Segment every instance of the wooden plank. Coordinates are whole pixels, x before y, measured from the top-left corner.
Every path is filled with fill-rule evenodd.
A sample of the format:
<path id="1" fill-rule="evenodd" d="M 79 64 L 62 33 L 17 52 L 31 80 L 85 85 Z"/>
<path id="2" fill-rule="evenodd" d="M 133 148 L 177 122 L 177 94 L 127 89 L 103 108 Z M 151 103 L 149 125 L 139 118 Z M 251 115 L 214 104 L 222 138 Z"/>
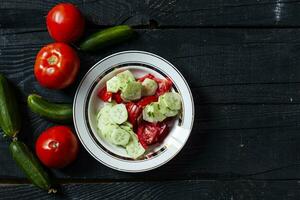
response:
<path id="1" fill-rule="evenodd" d="M 285 181 L 262 181 L 238 180 L 236 181 L 183 181 L 151 182 L 139 183 L 141 182 L 126 182 L 79 184 L 67 184 L 63 185 L 62 194 L 50 195 L 43 191 L 39 190 L 33 186 L 25 184 L 23 185 L 12 185 L 0 186 L 0 192 L 2 199 L 17 199 L 21 198 L 25 200 L 30 199 L 38 199 L 42 200 L 51 199 L 111 199 L 118 199 L 122 200 L 129 199 L 135 200 L 162 199 L 184 199 L 229 200 L 233 199 L 246 200 L 275 199 L 286 200 L 300 199 L 299 185 L 299 181 L 295 180 Z"/>
<path id="2" fill-rule="evenodd" d="M 298 156 L 295 152 L 299 152 L 299 118 L 300 116 L 299 105 L 220 105 L 204 105 L 196 107 L 196 117 L 191 137 L 182 152 L 173 160 L 165 166 L 151 172 L 140 174 L 130 174 L 117 172 L 108 168 L 94 160 L 82 147 L 77 161 L 66 169 L 53 171 L 56 177 L 62 178 L 83 179 L 124 179 L 155 180 L 163 178 L 165 179 L 210 178 L 210 179 L 219 178 L 249 177 L 257 179 L 281 179 L 300 178 Z M 20 138 L 28 144 L 33 149 L 37 136 L 45 129 L 53 124 L 36 116 L 29 113 L 29 117 L 24 119 L 26 126 L 20 134 Z M 0 143 L 0 150 L 1 154 L 0 163 L 0 179 L 10 178 L 17 179 L 24 178 L 24 176 L 16 166 L 9 153 L 7 147 L 9 143 L 2 139 Z"/>
<path id="3" fill-rule="evenodd" d="M 141 1 L 137 0 L 119 0 L 115 1 L 105 0 L 99 0 L 85 1 L 73 0 L 72 2 L 80 8 L 88 20 L 90 24 L 109 26 L 124 23 L 134 25 L 149 25 L 151 22 L 160 26 L 186 26 L 190 27 L 195 26 L 299 26 L 300 8 L 300 3 L 296 0 L 263 0 L 233 1 L 227 0 L 221 1 L 201 0 L 203 1 L 193 0 L 180 1 L 174 0 L 164 0 L 160 1 L 156 0 Z M 0 23 L 2 28 L 11 28 L 32 27 L 45 29 L 45 17 L 47 13 L 58 1 L 40 1 L 36 0 L 22 1 L 12 0 L 10 1 L 2 1 L 0 5 Z"/>
<path id="4" fill-rule="evenodd" d="M 146 50 L 160 55 L 169 60 L 178 68 L 188 81 L 194 92 L 196 101 L 202 103 L 299 103 L 299 89 L 298 91 L 300 72 L 300 61 L 299 57 L 300 49 L 300 29 L 183 29 L 179 30 L 173 29 L 165 30 L 139 30 L 138 38 L 115 48 L 111 48 L 94 54 L 88 54 L 80 53 L 82 63 L 80 77 L 82 77 L 90 67 L 105 56 L 119 51 L 131 49 Z M 35 56 L 41 47 L 51 41 L 47 33 L 43 31 L 34 32 L 35 29 L 0 29 L 0 62 L 1 72 L 8 76 L 20 89 L 24 96 L 33 91 L 52 98 L 58 101 L 66 100 L 71 102 L 78 82 L 72 87 L 62 92 L 58 91 L 46 90 L 38 85 L 32 73 Z"/>
<path id="5" fill-rule="evenodd" d="M 298 152 L 299 131 L 299 103 L 300 95 L 299 91 L 300 63 L 299 55 L 300 29 L 200 29 L 188 29 L 138 30 L 139 38 L 125 44 L 92 54 L 80 53 L 82 63 L 80 78 L 95 63 L 109 54 L 123 50 L 134 49 L 144 50 L 156 53 L 171 61 L 182 73 L 188 81 L 192 89 L 196 106 L 195 123 L 191 138 L 182 152 L 173 160 L 165 166 L 152 172 L 133 175 L 114 171 L 100 164 L 94 160 L 83 148 L 77 161 L 67 169 L 53 171 L 58 178 L 89 179 L 97 179 L 156 180 L 162 177 L 166 179 L 209 178 L 226 178 L 250 176 L 257 179 L 273 179 L 300 178 L 298 156 L 295 152 Z M 48 90 L 39 86 L 33 75 L 33 67 L 35 56 L 40 48 L 51 41 L 47 32 L 36 29 L 0 29 L 0 72 L 5 74 L 18 88 L 21 94 L 20 101 L 26 102 L 26 96 L 30 93 L 35 92 L 55 101 L 71 103 L 73 94 L 80 79 L 69 89 L 62 91 Z M 24 128 L 19 137 L 33 148 L 34 142 L 40 133 L 52 124 L 31 113 L 23 103 Z M 0 143 L 0 178 L 24 179 L 24 175 L 16 167 L 8 152 L 6 139 L 2 139 Z"/>

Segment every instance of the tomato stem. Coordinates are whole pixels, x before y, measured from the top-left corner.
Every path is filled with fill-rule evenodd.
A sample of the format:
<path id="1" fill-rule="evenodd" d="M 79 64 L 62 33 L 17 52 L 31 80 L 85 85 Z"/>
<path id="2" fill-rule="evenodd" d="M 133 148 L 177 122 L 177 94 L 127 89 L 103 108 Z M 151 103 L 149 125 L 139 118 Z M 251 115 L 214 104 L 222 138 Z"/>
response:
<path id="1" fill-rule="evenodd" d="M 52 141 L 49 143 L 49 147 L 53 149 L 54 149 L 58 148 L 59 144 L 57 141 Z"/>
<path id="2" fill-rule="evenodd" d="M 55 55 L 51 55 L 47 60 L 50 65 L 54 65 L 58 63 L 58 57 Z"/>

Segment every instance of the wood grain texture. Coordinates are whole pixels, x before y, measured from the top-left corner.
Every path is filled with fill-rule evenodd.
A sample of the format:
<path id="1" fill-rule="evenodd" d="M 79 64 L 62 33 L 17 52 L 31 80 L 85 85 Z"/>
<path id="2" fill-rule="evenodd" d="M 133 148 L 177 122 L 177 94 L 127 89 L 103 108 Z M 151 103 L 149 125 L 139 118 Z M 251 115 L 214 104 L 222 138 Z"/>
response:
<path id="1" fill-rule="evenodd" d="M 12 185 L 0 186 L 0 191 L 1 199 L 22 199 L 26 200 L 37 199 L 41 200 L 54 199 L 77 199 L 93 199 L 110 200 L 118 199 L 123 200 L 127 199 L 138 200 L 145 200 L 164 199 L 168 200 L 179 199 L 195 199 L 218 200 L 233 200 L 231 199 L 246 200 L 277 199 L 284 200 L 292 200 L 300 198 L 299 185 L 299 181 L 294 180 L 288 181 L 255 181 L 247 180 L 225 181 L 192 181 L 177 181 L 155 182 L 148 182 L 144 183 L 136 182 L 120 182 L 91 184 L 65 184 L 62 188 L 63 194 L 51 195 L 37 189 L 33 186 L 24 184 L 25 185 Z"/>
<path id="2" fill-rule="evenodd" d="M 300 4 L 298 0 L 249 0 L 245 1 L 217 0 L 149 0 L 142 1 L 138 0 L 74 0 L 67 2 L 72 2 L 78 6 L 89 21 L 89 24 L 109 26 L 124 23 L 134 25 L 149 25 L 150 21 L 154 21 L 160 26 L 179 26 L 183 27 L 202 26 L 299 26 L 300 8 Z M 14 0 L 6 1 L 2 0 L 0 6 L 0 24 L 2 28 L 11 28 L 32 27 L 45 29 L 45 17 L 49 9 L 61 1 L 42 1 L 36 0 L 22 1 Z"/>
<path id="3" fill-rule="evenodd" d="M 300 51 L 300 29 L 179 29 L 167 29 L 163 30 L 138 30 L 139 37 L 125 44 L 107 49 L 94 54 L 88 54 L 80 53 L 81 61 L 81 78 L 88 69 L 98 61 L 108 55 L 120 51 L 133 49 L 150 51 L 168 59 L 177 67 L 188 81 L 193 90 L 197 103 L 299 103 L 299 89 L 298 91 L 300 72 L 300 60 L 298 55 Z M 1 72 L 8 76 L 20 89 L 24 96 L 33 91 L 57 101 L 66 101 L 71 102 L 78 82 L 72 87 L 64 91 L 47 90 L 38 85 L 33 75 L 33 67 L 36 54 L 43 45 L 52 42 L 46 31 L 35 32 L 36 29 L 0 29 L 0 60 Z"/>
<path id="4" fill-rule="evenodd" d="M 169 60 L 180 70 L 191 86 L 194 97 L 196 109 L 195 123 L 190 140 L 180 154 L 168 164 L 154 171 L 141 174 L 128 174 L 114 171 L 100 164 L 82 148 L 78 159 L 73 165 L 66 169 L 53 171 L 56 176 L 62 179 L 84 180 L 89 179 L 158 180 L 162 178 L 167 179 L 230 179 L 238 177 L 250 177 L 256 179 L 289 179 L 300 178 L 299 167 L 299 155 L 294 152 L 299 152 L 299 142 L 300 94 L 299 90 L 300 64 L 299 54 L 300 50 L 300 29 L 196 29 L 192 29 L 172 29 L 154 30 L 142 29 L 138 30 L 139 37 L 125 44 L 92 54 L 80 53 L 81 61 L 81 71 L 80 78 L 95 63 L 109 54 L 124 50 L 133 49 L 144 50 L 156 53 Z M 47 32 L 36 29 L 0 29 L 0 72 L 5 74 L 17 87 L 20 92 L 20 101 L 25 102 L 28 94 L 34 92 L 54 101 L 71 103 L 73 95 L 80 79 L 70 88 L 63 91 L 48 90 L 39 86 L 33 75 L 33 67 L 35 56 L 41 47 L 51 41 Z M 32 114 L 23 103 L 22 111 L 25 124 L 20 137 L 33 148 L 35 140 L 42 131 L 53 124 Z M 23 179 L 24 175 L 16 167 L 8 152 L 6 139 L 2 139 L 0 143 L 0 179 Z"/>

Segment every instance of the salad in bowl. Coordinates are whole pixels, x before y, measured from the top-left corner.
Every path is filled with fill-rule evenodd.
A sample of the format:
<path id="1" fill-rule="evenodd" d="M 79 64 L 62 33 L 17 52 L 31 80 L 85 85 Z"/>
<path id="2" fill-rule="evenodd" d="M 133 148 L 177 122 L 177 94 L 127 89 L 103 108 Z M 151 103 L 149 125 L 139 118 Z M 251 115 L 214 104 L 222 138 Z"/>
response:
<path id="1" fill-rule="evenodd" d="M 143 156 L 146 150 L 159 143 L 166 137 L 169 132 L 170 121 L 178 116 L 181 110 L 181 96 L 176 91 L 171 91 L 172 85 L 172 81 L 167 78 L 158 78 L 151 74 L 147 74 L 141 77 L 135 77 L 130 70 L 125 70 L 117 74 L 108 80 L 103 88 L 100 89 L 97 95 L 105 104 L 98 109 L 97 116 L 97 133 L 108 142 L 112 144 L 126 149 L 127 154 L 130 158 L 137 159 Z"/>

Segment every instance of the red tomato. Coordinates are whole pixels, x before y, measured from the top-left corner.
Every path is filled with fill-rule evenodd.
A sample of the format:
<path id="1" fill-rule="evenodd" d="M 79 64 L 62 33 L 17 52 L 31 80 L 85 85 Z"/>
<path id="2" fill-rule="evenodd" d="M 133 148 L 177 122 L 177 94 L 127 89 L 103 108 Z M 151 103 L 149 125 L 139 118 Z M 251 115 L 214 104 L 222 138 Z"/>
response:
<path id="1" fill-rule="evenodd" d="M 53 89 L 60 89 L 65 88 L 73 83 L 79 70 L 80 65 L 80 61 L 75 51 L 71 47 L 66 44 L 62 43 L 53 43 L 45 46 L 41 49 L 37 55 L 34 67 L 34 73 L 36 78 L 41 85 L 48 88 Z"/>
<path id="2" fill-rule="evenodd" d="M 156 78 L 151 74 L 146 74 L 146 75 L 142 77 L 137 79 L 139 82 L 143 82 L 146 78 L 152 79 Z"/>
<path id="3" fill-rule="evenodd" d="M 65 126 L 53 126 L 42 133 L 38 138 L 35 147 L 36 153 L 38 157 L 45 166 L 53 168 L 62 168 L 68 165 L 77 158 L 78 151 L 79 147 L 77 138 L 69 127 Z"/>
<path id="4" fill-rule="evenodd" d="M 128 113 L 128 121 L 134 126 L 136 125 L 138 117 L 141 115 L 142 111 L 142 107 L 139 106 L 132 102 L 130 102 L 126 104 L 126 106 Z"/>
<path id="5" fill-rule="evenodd" d="M 97 94 L 99 98 L 105 102 L 106 102 L 110 101 L 112 97 L 112 93 L 107 91 L 106 86 L 105 87 L 100 90 L 99 90 L 98 94 Z"/>
<path id="6" fill-rule="evenodd" d="M 165 122 L 155 123 L 144 122 L 139 125 L 137 133 L 139 140 L 143 147 L 147 149 L 148 145 L 152 145 L 157 143 L 163 140 L 167 134 L 169 129 L 168 128 L 167 124 Z"/>
<path id="7" fill-rule="evenodd" d="M 168 78 L 164 79 L 160 79 L 156 78 L 154 79 L 158 84 L 158 88 L 156 92 L 157 97 L 158 96 L 162 95 L 167 92 L 169 92 L 172 87 L 172 83 L 173 84 L 171 80 Z"/>
<path id="8" fill-rule="evenodd" d="M 118 104 L 123 103 L 123 99 L 121 97 L 121 93 L 119 92 L 115 93 L 112 94 L 112 99 L 116 101 Z"/>
<path id="9" fill-rule="evenodd" d="M 143 98 L 139 101 L 138 101 L 137 105 L 143 107 L 144 107 L 149 104 L 153 102 L 154 102 L 158 101 L 158 97 L 156 96 L 148 96 Z"/>
<path id="10" fill-rule="evenodd" d="M 47 28 L 50 35 L 53 39 L 59 42 L 65 42 L 67 43 L 74 42 L 79 39 L 82 35 L 84 31 L 85 22 L 84 18 L 80 12 L 73 4 L 69 3 L 60 3 L 51 9 L 48 14 L 46 20 Z"/>

